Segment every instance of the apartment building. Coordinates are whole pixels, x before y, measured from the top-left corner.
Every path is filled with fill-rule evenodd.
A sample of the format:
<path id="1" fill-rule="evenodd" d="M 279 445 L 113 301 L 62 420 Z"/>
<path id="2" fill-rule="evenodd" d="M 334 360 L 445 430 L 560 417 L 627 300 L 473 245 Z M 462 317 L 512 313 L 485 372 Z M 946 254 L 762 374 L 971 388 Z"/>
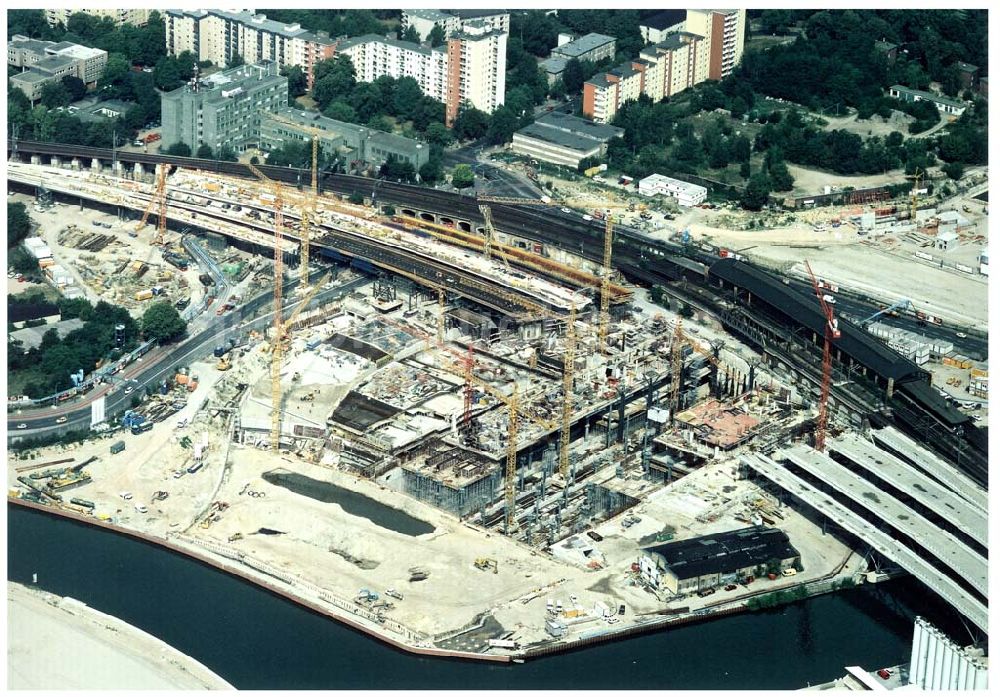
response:
<path id="1" fill-rule="evenodd" d="M 550 58 L 557 57 L 567 61 L 576 58 L 579 62 L 588 61 L 596 63 L 601 60 L 614 57 L 616 50 L 616 38 L 596 33 L 590 33 L 575 39 L 571 34 L 558 34 L 558 46 L 550 51 Z"/>
<path id="2" fill-rule="evenodd" d="M 148 23 L 151 8 L 110 9 L 55 8 L 57 9 L 45 9 L 47 23 L 52 27 L 60 23 L 67 27 L 70 15 L 77 13 L 83 13 L 100 18 L 105 17 L 111 18 L 119 26 L 127 24 L 135 26 L 143 26 Z"/>
<path id="3" fill-rule="evenodd" d="M 40 97 L 43 86 L 50 82 L 58 81 L 67 76 L 79 77 L 89 88 L 95 86 L 107 63 L 107 51 L 83 46 L 69 42 L 55 42 L 34 40 L 21 35 L 15 35 L 8 43 L 8 65 L 22 68 L 22 72 L 9 78 L 10 88 L 20 88 L 32 103 Z"/>
<path id="4" fill-rule="evenodd" d="M 663 40 L 642 49 L 638 57 L 606 73 L 595 76 L 583 85 L 583 114 L 601 123 L 609 123 L 624 103 L 643 94 L 656 101 L 672 96 L 690 87 L 709 79 L 718 80 L 730 75 L 742 56 L 745 18 L 745 10 L 688 10 L 682 31 L 674 24 Z M 657 32 L 649 36 L 661 36 Z"/>
<path id="5" fill-rule="evenodd" d="M 208 144 L 217 154 L 225 147 L 237 152 L 259 144 L 262 114 L 287 106 L 288 92 L 288 79 L 278 74 L 278 64 L 269 61 L 259 64 L 242 66 L 215 74 L 203 79 L 197 77 L 182 87 L 161 96 L 163 148 L 179 142 L 186 143 L 194 152 L 201 144 Z"/>
<path id="6" fill-rule="evenodd" d="M 445 104 L 448 125 L 454 120 L 463 101 L 490 114 L 504 102 L 507 34 L 484 22 L 470 19 L 462 29 L 452 35 L 443 47 L 435 48 L 371 34 L 342 41 L 337 45 L 337 52 L 351 57 L 358 81 L 371 82 L 384 74 L 394 78 L 411 77 L 418 82 L 424 94 Z"/>
<path id="7" fill-rule="evenodd" d="M 304 29 L 298 24 L 287 24 L 267 19 L 266 15 L 248 11 L 232 12 L 216 10 L 168 10 L 164 13 L 167 54 L 176 56 L 185 51 L 190 51 L 201 61 L 209 61 L 222 67 L 239 55 L 247 64 L 270 61 L 282 66 L 300 66 L 306 74 L 308 87 L 312 88 L 315 63 L 334 56 L 336 42 L 322 32 L 313 33 Z"/>
<path id="8" fill-rule="evenodd" d="M 403 10 L 401 20 L 401 26 L 404 30 L 412 26 L 417 32 L 421 40 L 426 40 L 435 26 L 441 26 L 446 37 L 463 30 L 468 22 L 483 22 L 492 29 L 509 33 L 510 17 L 508 12 L 501 10 L 480 10 L 470 9 L 441 10 L 416 8 Z"/>
<path id="9" fill-rule="evenodd" d="M 354 66 L 357 80 L 361 82 L 372 82 L 384 74 L 393 78 L 411 77 L 416 80 L 424 94 L 442 102 L 447 101 L 447 72 L 448 52 L 443 48 L 431 48 L 426 46 L 370 34 L 341 41 L 337 44 L 337 52 L 349 56 Z"/>
<path id="10" fill-rule="evenodd" d="M 383 132 L 354 124 L 334 120 L 313 112 L 305 112 L 288 107 L 281 107 L 261 115 L 260 147 L 266 150 L 278 149 L 291 140 L 310 144 L 314 130 L 321 131 L 319 146 L 325 154 L 336 156 L 353 166 L 366 165 L 378 167 L 391 158 L 411 163 L 417 170 L 429 160 L 430 148 L 426 143 L 394 134 Z"/>
<path id="11" fill-rule="evenodd" d="M 463 30 L 449 37 L 447 44 L 448 65 L 447 74 L 446 124 L 450 126 L 456 117 L 462 104 L 467 103 L 490 114 L 504 103 L 505 87 L 507 33 L 493 28 L 486 22 L 467 22 Z"/>
<path id="12" fill-rule="evenodd" d="M 744 46 L 746 15 L 746 9 L 718 10 L 698 9 L 687 11 L 685 22 L 685 31 L 704 36 L 708 45 L 708 79 L 720 80 L 730 75 L 742 57 Z"/>

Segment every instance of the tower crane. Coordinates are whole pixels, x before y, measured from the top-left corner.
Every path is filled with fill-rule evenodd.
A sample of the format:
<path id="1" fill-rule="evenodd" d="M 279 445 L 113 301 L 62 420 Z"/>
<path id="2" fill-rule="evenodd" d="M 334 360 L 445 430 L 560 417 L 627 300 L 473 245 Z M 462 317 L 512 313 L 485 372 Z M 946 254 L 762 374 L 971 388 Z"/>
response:
<path id="1" fill-rule="evenodd" d="M 904 178 L 913 180 L 913 186 L 911 190 L 910 201 L 910 222 L 916 223 L 917 193 L 923 173 L 922 169 L 916 168 L 913 174 L 904 176 L 906 177 Z"/>
<path id="2" fill-rule="evenodd" d="M 568 486 L 570 442 L 572 418 L 572 400 L 575 368 L 576 328 L 576 310 L 574 305 L 567 321 L 566 334 L 566 344 L 563 359 L 564 363 L 563 380 L 563 397 L 561 423 L 559 459 L 559 471 Z"/>
<path id="3" fill-rule="evenodd" d="M 805 265 L 811 279 L 815 294 L 819 302 L 824 318 L 824 338 L 821 391 L 819 405 L 819 411 L 815 433 L 815 447 L 817 451 L 823 452 L 825 448 L 825 440 L 828 414 L 827 405 L 830 389 L 832 370 L 831 346 L 833 341 L 839 339 L 841 335 L 838 325 L 838 320 L 834 317 L 832 309 L 824 299 L 824 295 L 807 260 Z"/>
<path id="4" fill-rule="evenodd" d="M 682 328 L 682 320 L 678 316 L 674 329 L 674 333 L 671 345 L 671 370 L 672 372 L 669 396 L 670 416 L 671 421 L 675 420 L 680 402 L 680 385 L 683 356 L 681 348 L 685 338 Z"/>
<path id="5" fill-rule="evenodd" d="M 166 228 L 166 182 L 170 167 L 170 164 L 162 163 L 157 170 L 155 191 L 151 197 L 140 222 L 136 228 L 136 232 L 141 231 L 146 224 L 150 213 L 154 206 L 158 206 L 158 217 L 157 228 L 152 245 L 163 245 Z"/>

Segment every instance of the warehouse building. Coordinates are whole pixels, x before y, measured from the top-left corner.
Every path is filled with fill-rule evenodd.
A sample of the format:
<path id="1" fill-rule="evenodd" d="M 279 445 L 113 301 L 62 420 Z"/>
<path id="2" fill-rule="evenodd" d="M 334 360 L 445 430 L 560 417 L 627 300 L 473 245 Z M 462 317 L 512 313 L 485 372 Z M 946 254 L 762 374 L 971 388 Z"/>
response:
<path id="1" fill-rule="evenodd" d="M 514 133 L 512 150 L 517 153 L 555 164 L 576 168 L 583 159 L 603 156 L 607 150 L 607 143 L 613 138 L 623 136 L 624 129 L 600 124 L 559 112 L 550 112 L 532 124 Z"/>
<path id="2" fill-rule="evenodd" d="M 261 115 L 260 143 L 261 149 L 270 150 L 279 148 L 289 140 L 311 143 L 314 128 L 324 132 L 319 138 L 319 146 L 325 154 L 337 156 L 342 161 L 355 166 L 362 164 L 378 167 L 391 158 L 411 163 L 416 171 L 428 161 L 430 148 L 427 144 L 416 140 L 350 123 L 337 121 L 313 112 L 305 112 L 288 107 L 279 107 Z M 294 124 L 300 124 L 302 128 L 297 128 Z"/>
<path id="3" fill-rule="evenodd" d="M 648 548 L 640 559 L 640 573 L 649 585 L 667 590 L 676 595 L 684 595 L 751 577 L 759 576 L 770 564 L 777 563 L 781 570 L 798 567 L 801 561 L 799 553 L 790 543 L 788 536 L 780 529 L 754 526 L 734 531 L 712 534 L 681 541 L 668 543 Z"/>
<path id="4" fill-rule="evenodd" d="M 161 95 L 163 148 L 168 148 L 178 142 L 186 143 L 194 153 L 201 144 L 208 144 L 216 154 L 226 147 L 238 152 L 259 144 L 262 113 L 286 106 L 288 102 L 288 78 L 278 75 L 278 64 L 269 61 L 261 64 L 241 66 L 200 79 L 197 75 L 185 86 Z"/>
<path id="5" fill-rule="evenodd" d="M 698 185 L 657 174 L 653 174 L 639 181 L 638 188 L 639 192 L 647 196 L 662 195 L 675 198 L 679 206 L 686 207 L 694 206 L 704 202 L 707 197 L 707 188 Z"/>

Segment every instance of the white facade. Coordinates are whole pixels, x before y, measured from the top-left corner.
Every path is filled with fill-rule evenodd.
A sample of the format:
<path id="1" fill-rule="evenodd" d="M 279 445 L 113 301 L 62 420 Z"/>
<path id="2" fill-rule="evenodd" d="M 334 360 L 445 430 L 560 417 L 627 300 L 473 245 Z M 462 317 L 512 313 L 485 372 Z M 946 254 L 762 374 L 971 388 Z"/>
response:
<path id="1" fill-rule="evenodd" d="M 708 47 L 708 71 L 707 78 L 720 80 L 731 74 L 742 57 L 744 47 L 746 16 L 746 9 L 722 10 L 696 9 L 687 11 L 685 30 L 705 37 Z"/>
<path id="2" fill-rule="evenodd" d="M 66 26 L 71 15 L 77 13 L 83 13 L 97 17 L 108 17 L 112 19 L 120 26 L 126 24 L 137 26 L 142 26 L 148 23 L 151 8 L 111 9 L 89 9 L 69 8 L 45 9 L 47 23 L 51 26 L 61 23 Z"/>
<path id="3" fill-rule="evenodd" d="M 485 23 L 489 28 L 504 32 L 509 32 L 509 13 L 505 12 L 490 13 L 485 11 L 479 12 L 472 10 L 442 10 L 416 8 L 402 10 L 401 26 L 404 30 L 411 26 L 416 30 L 422 41 L 427 39 L 434 26 L 441 26 L 446 37 L 462 30 L 470 23 L 475 22 Z"/>
<path id="4" fill-rule="evenodd" d="M 923 690 L 986 690 L 988 686 L 987 663 L 985 659 L 959 647 L 940 631 L 922 617 L 917 617 L 914 626 L 914 633 L 909 670 L 909 685 L 913 685 Z"/>
<path id="5" fill-rule="evenodd" d="M 697 205 L 705 201 L 707 197 L 707 188 L 658 174 L 654 174 L 640 180 L 638 188 L 639 192 L 647 196 L 664 195 L 676 198 L 678 205 L 686 207 Z"/>
<path id="6" fill-rule="evenodd" d="M 424 94 L 442 102 L 447 100 L 447 52 L 441 48 L 429 49 L 413 43 L 385 39 L 375 35 L 367 35 L 350 41 L 340 47 L 338 52 L 350 57 L 355 68 L 357 81 L 372 82 L 381 76 L 386 75 L 394 78 L 411 77 L 416 80 Z"/>

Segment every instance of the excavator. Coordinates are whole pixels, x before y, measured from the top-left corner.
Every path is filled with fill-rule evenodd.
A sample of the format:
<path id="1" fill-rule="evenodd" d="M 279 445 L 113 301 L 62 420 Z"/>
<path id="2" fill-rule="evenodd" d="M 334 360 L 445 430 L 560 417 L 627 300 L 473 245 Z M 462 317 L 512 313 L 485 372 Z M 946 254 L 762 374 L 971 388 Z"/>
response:
<path id="1" fill-rule="evenodd" d="M 492 568 L 494 574 L 498 574 L 498 564 L 495 559 L 485 558 L 477 558 L 474 563 L 476 568 L 484 571 Z"/>

